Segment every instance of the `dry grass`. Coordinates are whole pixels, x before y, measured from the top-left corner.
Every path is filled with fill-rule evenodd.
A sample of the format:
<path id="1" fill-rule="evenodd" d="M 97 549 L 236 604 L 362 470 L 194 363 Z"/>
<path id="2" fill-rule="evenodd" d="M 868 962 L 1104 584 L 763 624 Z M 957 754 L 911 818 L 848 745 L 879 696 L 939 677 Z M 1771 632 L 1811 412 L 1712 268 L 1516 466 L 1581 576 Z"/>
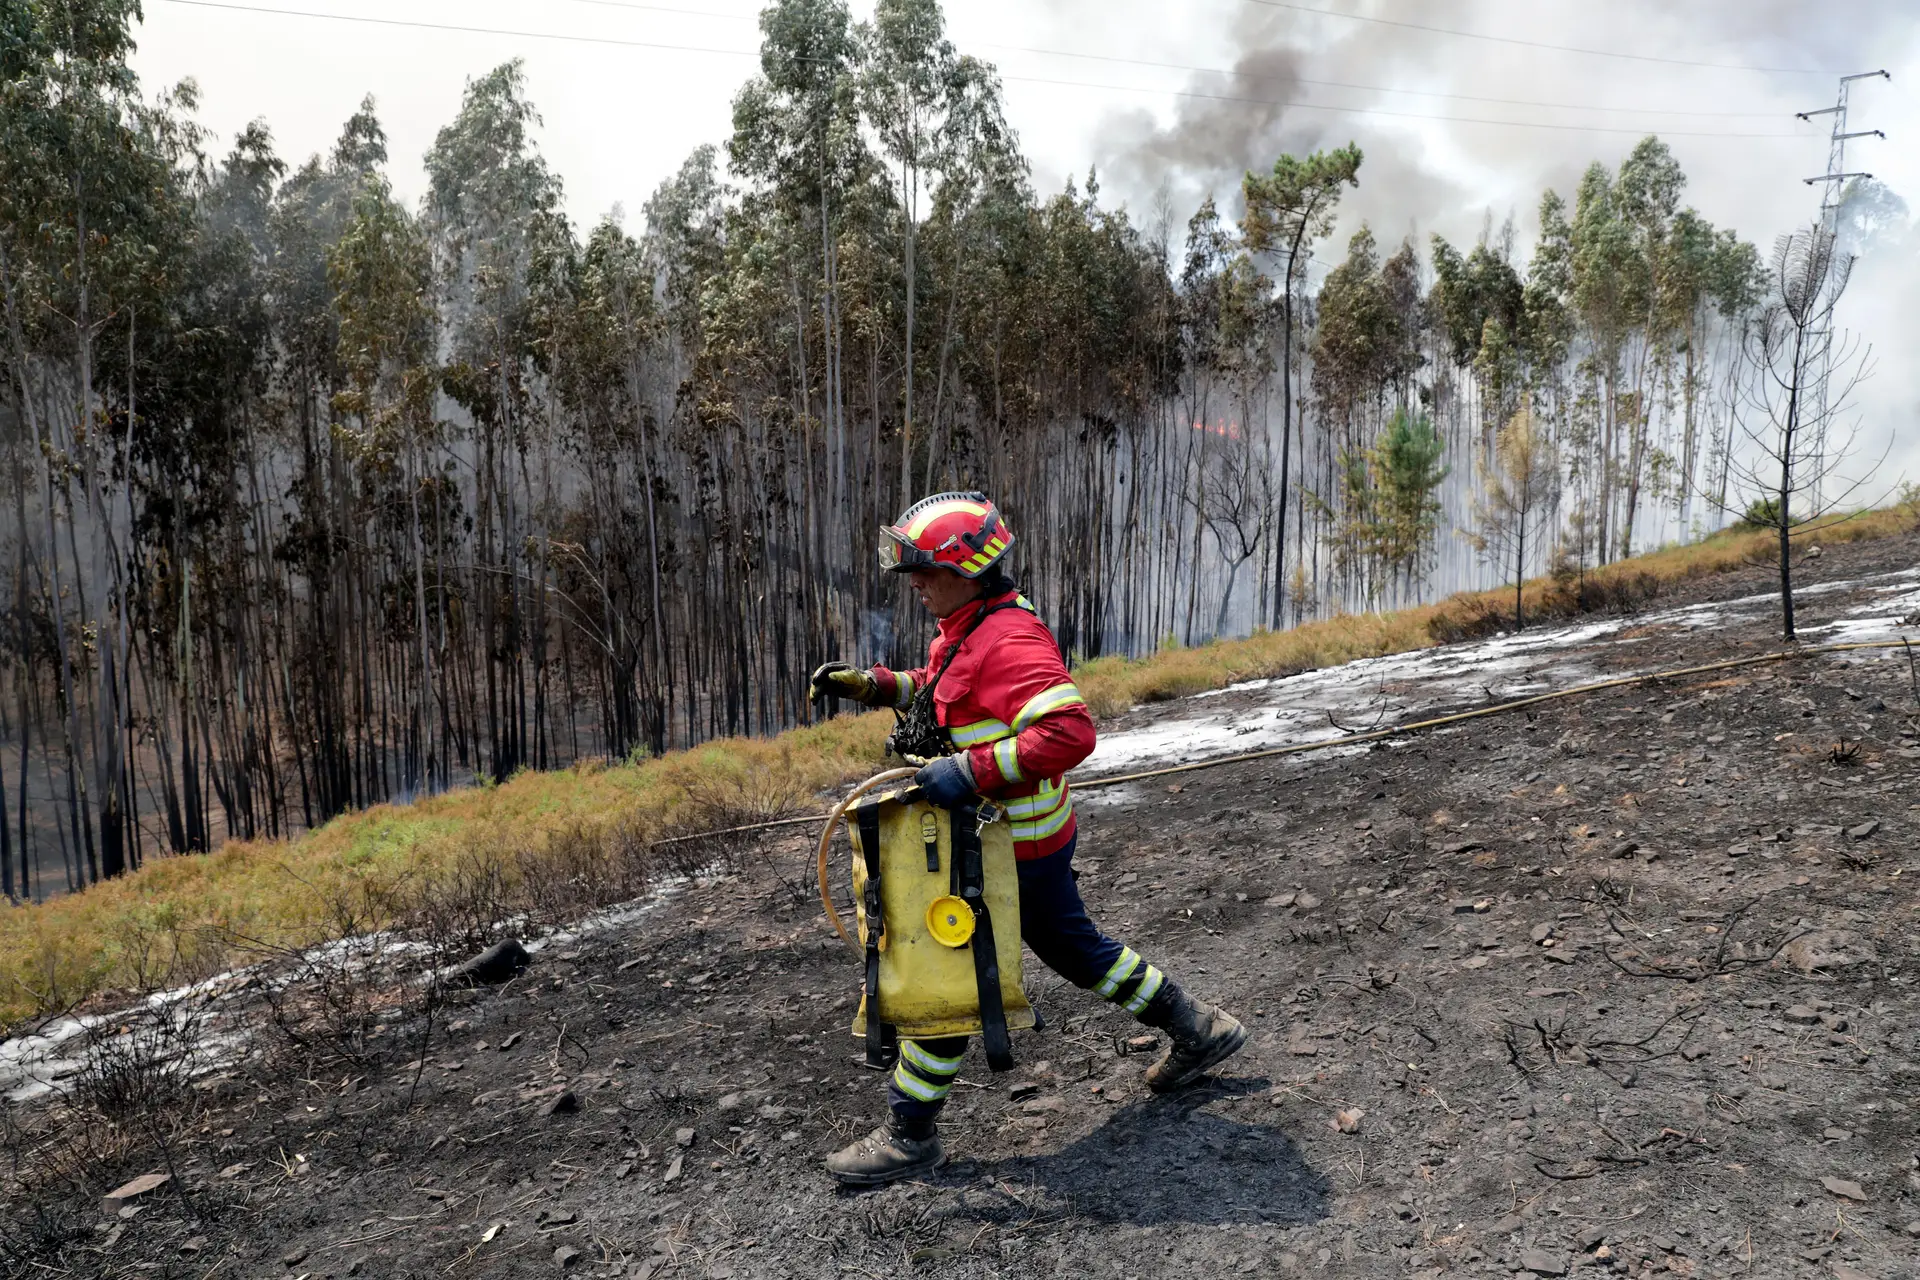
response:
<path id="1" fill-rule="evenodd" d="M 652 839 L 810 809 L 822 793 L 875 771 L 891 716 L 880 712 L 788 731 L 771 740 L 730 739 L 627 767 L 593 763 L 341 817 L 293 842 L 237 842 L 209 856 L 160 859 L 122 879 L 40 905 L 0 911 L 0 1027 L 114 992 L 154 990 L 204 977 L 265 950 L 300 948 L 342 936 L 341 902 L 369 904 L 352 922 L 353 929 L 405 924 L 391 916 L 427 905 L 441 920 L 462 918 L 474 939 L 509 911 L 544 921 L 635 895 L 660 871 L 685 869 L 654 857 Z M 1489 632 L 1510 624 L 1512 591 L 1466 593 L 1439 604 L 1383 614 L 1341 616 L 1281 632 L 1165 652 L 1140 660 L 1105 658 L 1082 664 L 1075 676 L 1097 716 L 1255 678 L 1288 674 Z M 1636 605 L 1671 585 L 1762 561 L 1771 547 L 1765 532 L 1730 531 L 1693 546 L 1663 549 L 1571 580 L 1539 579 L 1525 586 L 1529 622 Z M 1894 507 L 1812 532 L 1828 544 L 1899 534 L 1915 527 L 1916 511 Z M 677 857 L 706 857 L 699 849 L 676 847 Z"/>
<path id="2" fill-rule="evenodd" d="M 453 791 L 406 806 L 381 806 L 337 819 L 293 841 L 234 842 L 207 856 L 156 859 L 129 876 L 38 905 L 0 910 L 0 1028 L 51 1011 L 73 1008 L 104 993 L 155 990 L 204 978 L 237 962 L 333 940 L 346 931 L 339 904 L 358 903 L 350 927 L 372 929 L 407 923 L 395 915 L 427 909 L 441 916 L 465 914 L 475 936 L 503 910 L 545 920 L 632 897 L 660 872 L 686 869 L 648 847 L 655 838 L 813 806 L 820 792 L 874 771 L 892 716 L 879 713 L 789 731 L 772 740 L 729 739 L 626 767 L 590 762 L 562 771 L 522 774 L 501 785 Z M 675 856 L 702 858 L 706 850 L 676 847 Z"/>

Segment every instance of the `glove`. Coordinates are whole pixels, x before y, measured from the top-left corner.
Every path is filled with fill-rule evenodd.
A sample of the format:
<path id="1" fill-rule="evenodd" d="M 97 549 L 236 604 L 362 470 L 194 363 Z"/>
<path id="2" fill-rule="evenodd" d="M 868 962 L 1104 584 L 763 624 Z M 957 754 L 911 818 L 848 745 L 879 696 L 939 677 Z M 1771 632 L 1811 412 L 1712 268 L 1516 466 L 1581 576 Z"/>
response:
<path id="1" fill-rule="evenodd" d="M 870 705 L 879 700 L 878 684 L 871 674 L 842 662 L 828 662 L 817 668 L 810 678 L 810 695 L 815 698 L 828 697 L 844 698 Z"/>
<path id="2" fill-rule="evenodd" d="M 964 752 L 957 755 L 941 757 L 924 766 L 915 774 L 914 784 L 921 788 L 927 800 L 937 806 L 950 809 L 958 807 L 976 797 L 976 786 L 968 757 Z"/>

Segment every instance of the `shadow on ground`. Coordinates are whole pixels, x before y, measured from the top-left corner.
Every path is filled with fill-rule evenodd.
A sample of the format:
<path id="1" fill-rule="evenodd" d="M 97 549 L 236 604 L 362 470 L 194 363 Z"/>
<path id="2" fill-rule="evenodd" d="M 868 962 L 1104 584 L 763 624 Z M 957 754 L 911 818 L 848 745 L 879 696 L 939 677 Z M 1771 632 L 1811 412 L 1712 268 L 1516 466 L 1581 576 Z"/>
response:
<path id="1" fill-rule="evenodd" d="M 1180 1223 L 1304 1225 L 1329 1215 L 1332 1185 L 1324 1174 L 1310 1166 L 1291 1137 L 1278 1126 L 1247 1122 L 1210 1109 L 1224 1099 L 1267 1094 L 1271 1083 L 1262 1077 L 1222 1078 L 1172 1098 L 1154 1098 L 1123 1106 L 1095 1131 L 1052 1153 L 1004 1160 L 977 1168 L 984 1184 L 961 1198 L 964 1212 L 997 1219 L 1002 1208 L 988 1188 L 996 1184 L 1038 1189 L 1050 1211 L 1133 1225 Z M 1028 1214 L 1040 1206 L 1022 1201 Z"/>

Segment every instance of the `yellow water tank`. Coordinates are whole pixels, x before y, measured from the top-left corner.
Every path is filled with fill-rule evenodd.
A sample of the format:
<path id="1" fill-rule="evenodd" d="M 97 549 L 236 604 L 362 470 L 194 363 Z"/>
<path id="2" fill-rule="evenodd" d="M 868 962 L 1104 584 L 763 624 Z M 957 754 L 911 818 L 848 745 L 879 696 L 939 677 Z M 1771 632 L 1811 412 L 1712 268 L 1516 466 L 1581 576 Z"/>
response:
<path id="1" fill-rule="evenodd" d="M 877 803 L 881 916 L 878 986 L 881 1016 L 904 1039 L 924 1039 L 982 1032 L 973 912 L 959 897 L 954 868 L 953 813 L 924 802 L 905 803 L 897 790 L 870 798 Z M 1006 1024 L 1011 1029 L 1032 1028 L 1036 1019 L 1023 991 L 1017 869 L 1008 822 L 1001 820 L 980 826 L 984 896 L 991 926 Z M 848 823 L 854 844 L 853 879 L 862 950 L 868 945 L 871 923 L 866 909 L 867 863 L 859 822 Z M 864 994 L 853 1025 L 854 1035 L 865 1036 L 868 1004 Z"/>

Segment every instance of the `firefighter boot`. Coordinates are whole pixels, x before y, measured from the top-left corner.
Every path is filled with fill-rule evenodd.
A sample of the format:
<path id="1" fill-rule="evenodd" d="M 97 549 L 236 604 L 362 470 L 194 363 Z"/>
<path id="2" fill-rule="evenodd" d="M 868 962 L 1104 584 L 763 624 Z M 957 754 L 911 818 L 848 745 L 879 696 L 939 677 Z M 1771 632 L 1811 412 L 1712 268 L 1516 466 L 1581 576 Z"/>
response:
<path id="1" fill-rule="evenodd" d="M 825 1163 L 830 1174 L 840 1183 L 856 1186 L 878 1186 L 929 1172 L 945 1163 L 946 1157 L 933 1119 L 915 1120 L 891 1115 L 889 1120 L 871 1133 L 827 1157 Z"/>
<path id="2" fill-rule="evenodd" d="M 1248 1038 L 1244 1025 L 1221 1009 L 1195 1000 L 1169 978 L 1139 1018 L 1144 1024 L 1165 1030 L 1173 1041 L 1167 1052 L 1146 1071 L 1146 1081 L 1153 1092 L 1169 1092 L 1182 1087 L 1239 1050 Z"/>

